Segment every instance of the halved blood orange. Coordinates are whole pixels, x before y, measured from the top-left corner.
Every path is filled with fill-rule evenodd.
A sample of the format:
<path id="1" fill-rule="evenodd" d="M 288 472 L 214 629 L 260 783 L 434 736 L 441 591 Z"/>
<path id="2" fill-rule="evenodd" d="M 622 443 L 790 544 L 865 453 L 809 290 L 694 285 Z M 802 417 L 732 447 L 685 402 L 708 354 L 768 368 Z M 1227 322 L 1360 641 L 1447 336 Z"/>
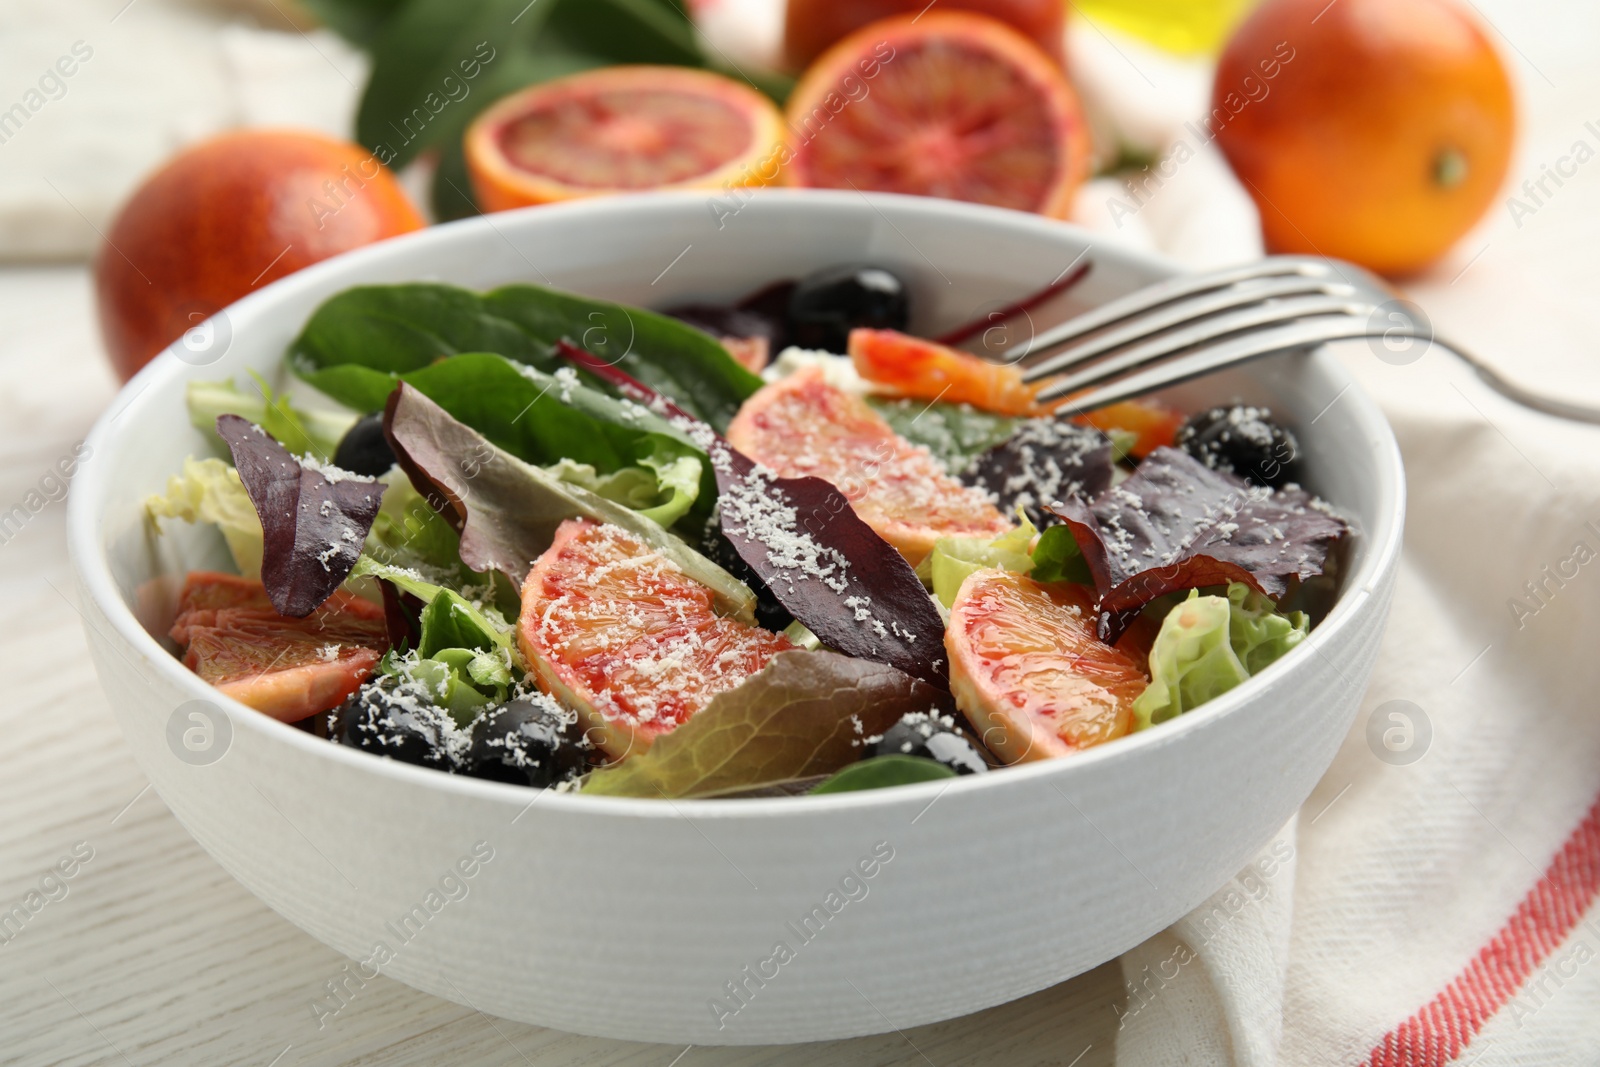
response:
<path id="1" fill-rule="evenodd" d="M 615 760 L 649 747 L 656 736 L 670 731 L 704 707 L 717 694 L 731 689 L 765 667 L 774 654 L 796 647 L 785 637 L 714 613 L 711 592 L 641 540 L 618 527 L 570 519 L 559 527 L 551 546 L 536 562 L 523 586 L 517 639 L 542 689 L 578 711 L 590 738 Z"/>
<path id="2" fill-rule="evenodd" d="M 1035 415 L 1047 413 L 1034 399 L 1042 386 L 1024 384 L 1019 366 L 994 364 L 971 354 L 891 330 L 857 329 L 849 334 L 848 352 L 858 373 L 871 382 L 885 385 L 908 397 L 968 404 L 980 409 L 1006 415 Z"/>
<path id="3" fill-rule="evenodd" d="M 1018 573 L 984 568 L 965 579 L 953 604 L 945 641 L 950 658 L 951 689 L 957 703 L 989 748 L 1008 763 L 1064 756 L 1127 734 L 1133 723 L 1132 703 L 1145 689 L 1149 679 L 1137 660 L 1096 638 L 1091 596 L 1086 587 L 1063 583 L 1044 586 Z"/>
<path id="4" fill-rule="evenodd" d="M 183 662 L 203 679 L 228 696 L 282 721 L 295 722 L 338 706 L 368 678 L 389 644 L 382 608 L 341 590 L 303 619 L 279 616 L 259 581 L 217 572 L 191 572 L 185 579 L 170 637 L 184 648 Z"/>
<path id="5" fill-rule="evenodd" d="M 464 138 L 465 159 L 480 208 L 492 211 L 602 194 L 652 189 L 715 188 L 763 185 L 778 179 L 785 139 L 781 113 L 767 97 L 743 84 L 717 74 L 687 68 L 643 65 L 609 67 L 550 80 L 504 98 L 474 120 Z"/>
<path id="6" fill-rule="evenodd" d="M 785 110 L 793 140 L 784 180 L 795 185 L 908 193 L 983 203 L 1063 217 L 1089 168 L 1088 134 L 1076 95 L 1055 63 L 1033 43 L 1002 22 L 977 13 L 931 11 L 869 24 L 833 46 L 810 67 L 790 96 Z"/>
<path id="7" fill-rule="evenodd" d="M 734 447 L 783 477 L 817 476 L 833 484 L 849 500 L 857 515 L 915 566 L 931 552 L 938 537 L 994 537 L 1013 528 L 984 494 L 953 479 L 927 449 L 908 443 L 860 398 L 826 382 L 822 367 L 810 366 L 762 389 L 745 401 L 726 433 Z"/>
<path id="8" fill-rule="evenodd" d="M 790 69 L 801 70 L 831 45 L 869 23 L 900 15 L 916 15 L 928 6 L 928 0 L 787 0 L 784 31 L 784 58 Z M 941 0 L 940 10 L 972 10 L 1000 20 L 1026 36 L 1061 65 L 1064 42 L 1065 4 L 1060 0 Z"/>

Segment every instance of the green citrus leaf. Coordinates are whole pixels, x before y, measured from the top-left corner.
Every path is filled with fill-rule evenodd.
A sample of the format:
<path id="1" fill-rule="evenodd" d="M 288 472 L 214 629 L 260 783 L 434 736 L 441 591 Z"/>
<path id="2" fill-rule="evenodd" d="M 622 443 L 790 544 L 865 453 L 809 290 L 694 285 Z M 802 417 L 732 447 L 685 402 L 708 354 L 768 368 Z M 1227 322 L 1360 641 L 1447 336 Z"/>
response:
<path id="1" fill-rule="evenodd" d="M 910 711 L 927 711 L 941 705 L 941 695 L 929 685 L 889 666 L 823 651 L 791 651 L 778 654 L 767 667 L 735 689 L 723 693 L 675 730 L 657 738 L 648 751 L 590 774 L 581 791 L 596 795 L 679 798 L 744 789 L 835 771 L 859 759 L 864 738 L 879 735 Z"/>

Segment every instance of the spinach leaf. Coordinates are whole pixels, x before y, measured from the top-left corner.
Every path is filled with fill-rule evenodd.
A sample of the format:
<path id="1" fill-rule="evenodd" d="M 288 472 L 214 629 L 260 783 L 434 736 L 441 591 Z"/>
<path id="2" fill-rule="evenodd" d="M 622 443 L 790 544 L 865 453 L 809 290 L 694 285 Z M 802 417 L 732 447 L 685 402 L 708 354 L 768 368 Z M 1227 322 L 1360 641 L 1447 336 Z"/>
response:
<path id="1" fill-rule="evenodd" d="M 715 339 L 677 320 L 645 310 L 528 284 L 506 286 L 486 294 L 483 304 L 490 314 L 517 324 L 534 340 L 550 346 L 565 338 L 675 401 L 680 407 L 722 432 L 745 400 L 762 386 L 762 379 L 739 365 Z"/>
<path id="2" fill-rule="evenodd" d="M 398 285 L 355 287 L 330 297 L 313 314 L 290 348 L 290 361 L 295 373 L 335 399 L 364 412 L 381 409 L 393 382 L 375 396 L 376 381 L 343 368 L 352 366 L 398 375 L 428 367 L 440 359 L 463 352 L 492 352 L 551 371 L 556 365 L 546 346 L 533 340 L 515 324 L 489 313 L 478 293 L 448 285 L 419 283 Z"/>
<path id="3" fill-rule="evenodd" d="M 956 772 L 936 761 L 920 757 L 891 754 L 868 759 L 845 767 L 810 790 L 812 795 L 874 789 L 957 777 Z"/>

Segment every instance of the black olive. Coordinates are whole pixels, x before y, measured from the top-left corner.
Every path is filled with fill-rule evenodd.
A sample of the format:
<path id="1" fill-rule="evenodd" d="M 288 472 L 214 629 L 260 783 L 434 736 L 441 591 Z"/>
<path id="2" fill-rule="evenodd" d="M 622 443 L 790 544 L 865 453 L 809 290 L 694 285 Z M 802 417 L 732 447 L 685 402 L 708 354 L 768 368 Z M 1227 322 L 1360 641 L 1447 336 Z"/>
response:
<path id="1" fill-rule="evenodd" d="M 383 433 L 383 412 L 376 412 L 362 417 L 349 429 L 337 445 L 333 459 L 333 465 L 356 474 L 375 477 L 385 475 L 396 462 L 396 458 Z"/>
<path id="2" fill-rule="evenodd" d="M 794 345 L 843 354 L 846 350 L 849 331 L 854 328 L 905 329 L 909 318 L 908 300 L 904 285 L 896 275 L 882 268 L 858 264 L 850 264 L 820 270 L 800 280 L 790 297 L 788 308 L 789 334 Z"/>
<path id="3" fill-rule="evenodd" d="M 912 712 L 904 716 L 874 743 L 865 756 L 908 755 L 931 759 L 944 765 L 960 775 L 982 773 L 988 770 L 988 765 L 975 742 L 956 726 L 952 718 L 929 712 Z"/>
<path id="4" fill-rule="evenodd" d="M 1273 420 L 1270 409 L 1245 405 L 1215 407 L 1190 417 L 1178 431 L 1175 440 L 1177 446 L 1211 469 L 1235 474 L 1257 485 L 1276 488 L 1299 480 L 1299 446 L 1294 434 Z"/>
<path id="5" fill-rule="evenodd" d="M 445 770 L 456 770 L 466 739 L 447 711 L 431 703 L 422 684 L 381 673 L 368 682 L 328 716 L 329 736 L 339 744 L 361 749 L 404 762 Z"/>
<path id="6" fill-rule="evenodd" d="M 463 770 L 471 776 L 540 788 L 548 787 L 581 775 L 589 767 L 592 748 L 578 724 L 576 714 L 563 709 L 548 697 L 538 695 L 513 700 L 482 715 L 472 725 L 470 750 Z"/>

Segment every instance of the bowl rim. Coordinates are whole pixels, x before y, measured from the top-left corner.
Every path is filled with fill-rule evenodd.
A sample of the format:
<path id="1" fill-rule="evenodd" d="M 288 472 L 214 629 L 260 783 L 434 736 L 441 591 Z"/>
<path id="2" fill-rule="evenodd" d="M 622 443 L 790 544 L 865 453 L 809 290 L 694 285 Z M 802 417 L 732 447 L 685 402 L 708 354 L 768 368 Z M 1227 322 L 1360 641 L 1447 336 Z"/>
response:
<path id="1" fill-rule="evenodd" d="M 1181 744 L 1190 733 L 1210 727 L 1283 681 L 1311 652 L 1320 655 L 1351 625 L 1401 551 L 1406 488 L 1401 455 L 1389 424 L 1373 400 L 1323 346 L 1308 355 L 1342 388 L 1347 408 L 1377 452 L 1380 497 L 1393 500 L 1394 508 L 1361 534 L 1369 544 L 1329 614 L 1302 643 L 1302 656 L 1278 662 L 1221 696 L 1155 730 L 1142 731 L 1064 759 L 1044 760 L 1006 767 L 1000 774 L 969 775 L 895 787 L 814 796 L 726 799 L 586 796 L 443 773 L 340 746 L 244 705 L 202 681 L 145 629 L 119 592 L 99 536 L 106 490 L 101 465 L 83 463 L 72 482 L 68 504 L 68 548 L 77 580 L 113 631 L 99 636 L 152 663 L 159 677 L 190 699 L 207 700 L 228 714 L 232 727 L 363 773 L 381 775 L 461 797 L 529 810 L 536 806 L 597 817 L 675 819 L 690 805 L 696 818 L 722 819 L 790 817 L 938 801 L 947 792 L 958 794 L 1018 786 L 1043 778 L 1058 789 L 1092 767 L 1134 760 L 1158 746 Z M 438 224 L 354 250 L 304 268 L 250 294 L 224 309 L 235 323 L 266 314 L 285 297 L 320 288 L 349 271 L 386 258 L 399 249 L 509 240 L 501 228 L 587 215 L 604 225 L 615 225 L 630 212 L 651 212 L 663 203 L 689 201 L 702 206 L 705 191 L 670 191 L 620 195 L 526 208 Z M 1042 216 L 976 204 L 896 194 L 774 188 L 751 193 L 767 202 L 791 201 L 802 211 L 827 211 L 864 202 L 881 215 L 884 208 L 1008 229 L 1059 228 L 1078 232 L 1086 245 L 1110 257 L 1177 275 L 1184 270 L 1168 261 L 1096 240 L 1092 232 Z M 174 388 L 185 366 L 165 350 L 126 383 L 95 423 L 86 441 L 95 452 L 117 447 L 120 419 L 145 407 L 162 388 Z"/>

